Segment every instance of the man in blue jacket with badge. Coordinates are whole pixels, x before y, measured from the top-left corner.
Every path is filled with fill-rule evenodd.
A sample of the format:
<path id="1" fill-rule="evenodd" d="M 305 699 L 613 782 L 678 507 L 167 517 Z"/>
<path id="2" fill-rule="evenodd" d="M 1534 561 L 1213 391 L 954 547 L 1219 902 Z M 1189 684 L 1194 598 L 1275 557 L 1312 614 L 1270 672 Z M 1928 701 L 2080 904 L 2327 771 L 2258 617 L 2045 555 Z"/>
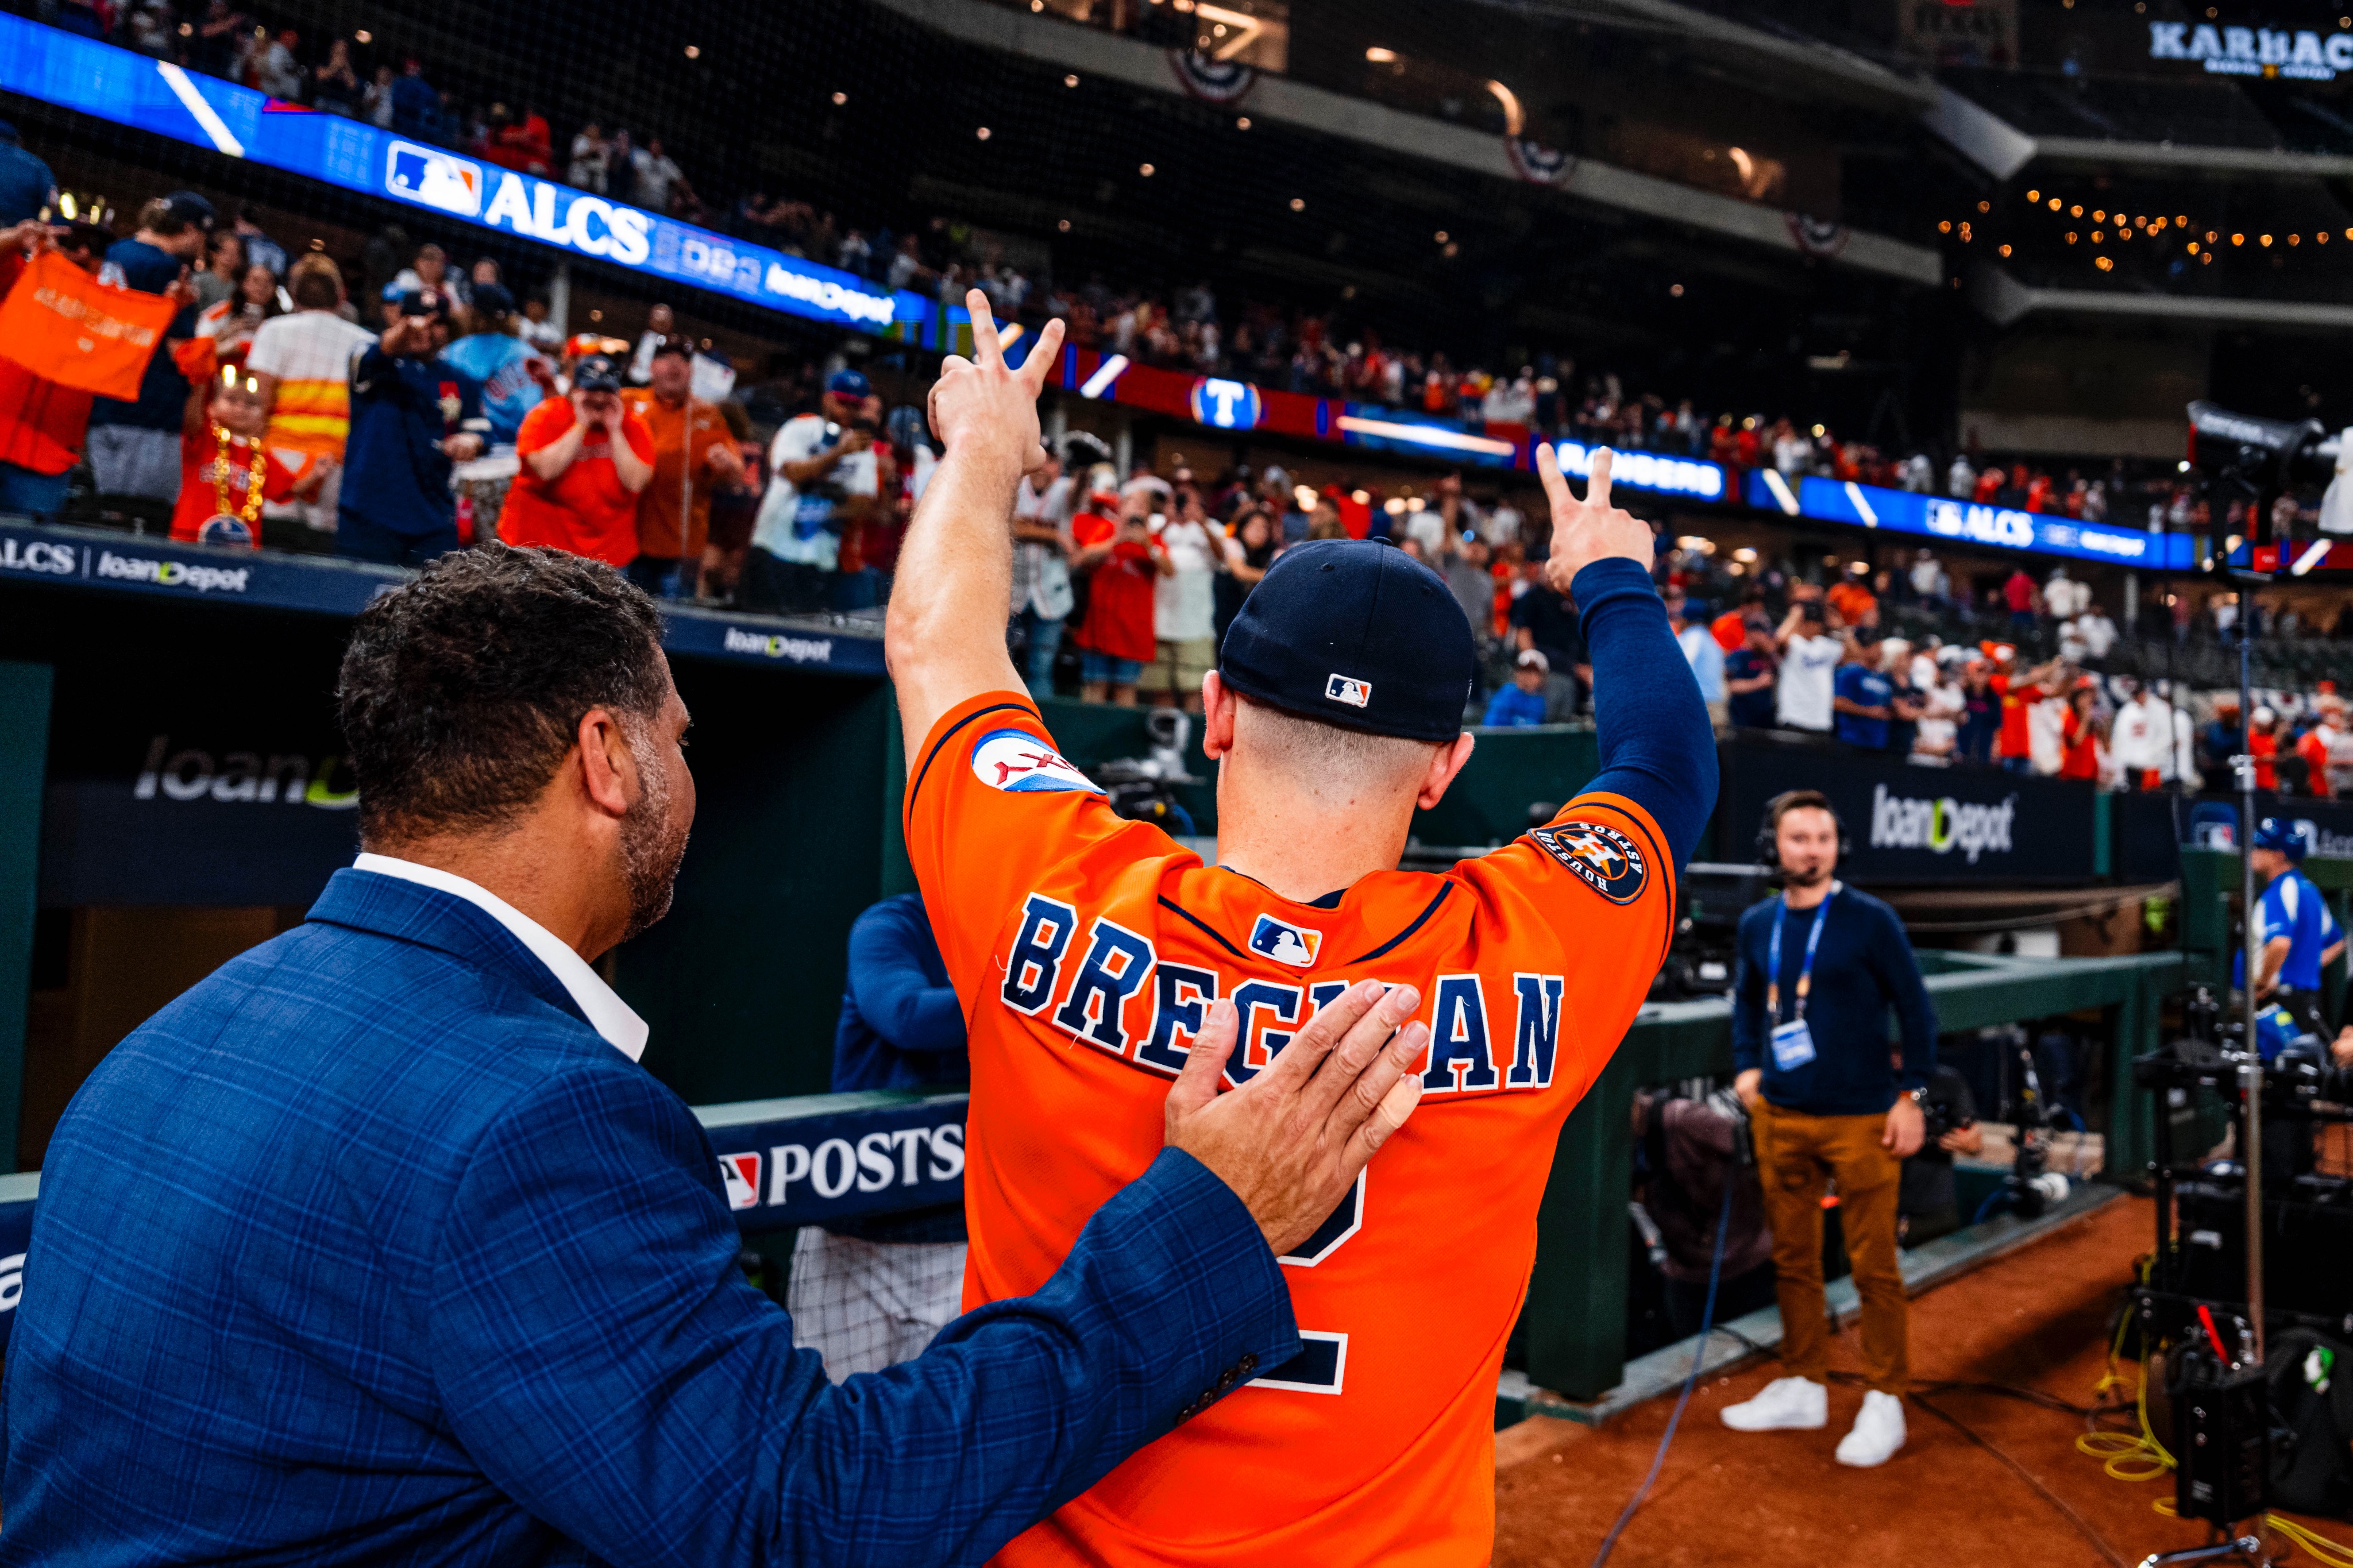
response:
<path id="1" fill-rule="evenodd" d="M 1867 1390 L 1855 1426 L 1836 1449 L 1839 1463 L 1864 1468 L 1883 1463 L 1904 1446 L 1903 1397 L 1908 1383 L 1907 1307 L 1897 1262 L 1901 1163 L 1920 1149 L 1926 1124 L 1920 1102 L 1936 1066 L 1936 1019 L 1902 923 L 1889 905 L 1835 880 L 1842 828 L 1826 795 L 1796 789 L 1769 803 L 1759 833 L 1759 855 L 1780 874 L 1784 892 L 1750 908 L 1739 922 L 1732 1026 L 1737 1091 L 1753 1118 L 1757 1157 L 1774 1246 L 1785 1373 L 1753 1399 L 1723 1411 L 1725 1425 L 1742 1431 L 1821 1428 L 1827 1422 L 1828 1335 L 1825 1327 L 1821 1204 L 1831 1179 L 1836 1180 L 1843 1236 L 1862 1307 L 1862 1348 Z M 1891 1065 L 1887 1016 L 1892 1006 L 1901 1026 L 1902 1050 Z"/>
<path id="2" fill-rule="evenodd" d="M 994 1302 L 954 1321 L 914 1360 L 833 1386 L 781 1309 L 746 1281 L 712 1147 L 686 1105 L 638 1065 L 649 1029 L 592 963 L 665 913 L 696 803 L 681 743 L 690 718 L 669 676 L 655 604 L 604 564 L 551 551 L 492 548 L 448 555 L 359 616 L 337 689 L 365 853 L 333 878 L 304 924 L 229 962 L 116 1046 L 77 1093 L 50 1142 L 5 1367 L 0 1563 L 245 1563 L 976 1564 L 1145 1445 L 1301 1348 L 1278 1256 L 1310 1237 L 1410 1109 L 1409 1030 L 1392 1046 L 1370 986 L 1325 1009 L 1241 1089 L 1217 1092 L 1236 1034 L 1229 1008 L 1200 1035 L 1166 1103 L 1166 1148 L 1092 1216 L 1066 1261 L 1036 1295 Z M 1035 442 L 1035 395 L 997 415 Z"/>

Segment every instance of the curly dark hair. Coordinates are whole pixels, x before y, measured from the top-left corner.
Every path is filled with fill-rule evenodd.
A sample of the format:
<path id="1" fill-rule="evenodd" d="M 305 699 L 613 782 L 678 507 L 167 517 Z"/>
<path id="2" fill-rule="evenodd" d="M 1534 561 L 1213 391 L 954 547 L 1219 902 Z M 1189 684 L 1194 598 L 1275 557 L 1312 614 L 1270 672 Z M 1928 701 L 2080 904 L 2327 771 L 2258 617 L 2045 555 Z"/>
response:
<path id="1" fill-rule="evenodd" d="M 357 787 L 360 833 L 364 843 L 393 842 L 438 831 L 495 828 L 536 798 L 574 743 L 578 722 L 592 707 L 606 706 L 628 723 L 651 721 L 669 689 L 658 613 L 652 599 L 607 565 L 557 551 L 492 547 L 448 554 L 426 568 L 416 581 L 382 595 L 360 615 L 341 667 L 336 697 Z"/>

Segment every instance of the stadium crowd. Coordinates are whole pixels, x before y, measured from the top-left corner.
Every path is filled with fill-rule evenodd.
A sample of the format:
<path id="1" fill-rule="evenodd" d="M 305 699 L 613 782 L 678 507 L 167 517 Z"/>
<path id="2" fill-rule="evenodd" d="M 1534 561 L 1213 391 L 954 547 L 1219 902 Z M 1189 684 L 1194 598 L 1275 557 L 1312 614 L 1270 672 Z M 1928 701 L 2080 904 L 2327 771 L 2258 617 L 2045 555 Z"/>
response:
<path id="1" fill-rule="evenodd" d="M 1383 404 L 1478 427 L 1492 422 L 1525 426 L 1552 439 L 1671 453 L 1796 476 L 1810 473 L 2094 521 L 2149 510 L 2185 527 L 2191 500 L 2169 474 L 2118 462 L 2099 472 L 1989 459 L 1972 449 L 1941 464 L 1924 450 L 1887 451 L 1797 416 L 1698 408 L 1694 398 L 1635 388 L 1617 370 L 1582 368 L 1573 355 L 1542 348 L 1491 370 L 1458 348 L 1411 347 L 1352 305 L 1353 288 L 1327 309 L 1252 300 L 1224 307 L 1208 279 L 1170 289 L 1094 276 L 1076 284 L 1008 260 L 1008 247 L 1043 258 L 1047 247 L 938 215 L 895 224 L 874 214 L 843 216 L 818 203 L 756 188 L 704 195 L 654 133 L 641 136 L 608 115 L 568 121 L 484 81 L 452 89 L 433 81 L 459 79 L 363 30 L 319 41 L 225 0 L 39 0 L 39 16 L 55 25 L 304 104 L 761 243 L 895 288 L 927 292 L 950 304 L 978 286 L 1002 321 L 1065 320 L 1072 344 L 1158 366 L 1241 378 L 1270 388 Z M 470 278 L 453 279 L 461 300 Z"/>
<path id="2" fill-rule="evenodd" d="M 131 399 L 94 396 L 50 383 L 18 359 L 0 360 L 0 508 L 42 515 L 58 512 L 73 467 L 85 461 L 100 500 L 185 542 L 313 550 L 409 564 L 478 541 L 554 545 L 610 562 L 655 594 L 778 614 L 860 613 L 886 603 L 905 524 L 935 458 L 919 409 L 888 409 L 859 370 L 804 363 L 737 395 L 733 367 L 703 357 L 658 305 L 637 339 L 558 335 L 539 299 L 518 304 L 493 258 L 463 265 L 389 228 L 353 262 L 287 249 L 246 212 L 185 190 L 146 204 L 122 238 L 96 225 L 43 225 L 47 171 L 9 134 L 0 140 L 1 288 L 48 258 L 170 301 L 171 320 Z M 1812 569 L 1686 538 L 1661 556 L 1661 584 L 1719 723 L 1804 731 L 1934 764 L 1978 763 L 2143 788 L 2212 774 L 2215 752 L 2184 732 L 2234 722 L 2171 685 L 2108 668 L 2119 638 L 2209 642 L 2236 634 L 2235 597 L 2152 594 L 2126 628 L 2063 568 L 1958 575 L 1925 548 L 1910 563 Z M 1285 470 L 1117 474 L 1101 443 L 1075 437 L 1052 470 L 1021 491 L 1009 632 L 1031 685 L 1100 701 L 1193 706 L 1224 627 L 1280 552 L 1306 538 L 1389 536 L 1444 576 L 1472 621 L 1483 658 L 1478 712 L 1490 724 L 1559 723 L 1583 713 L 1591 681 L 1573 609 L 1541 581 L 1545 540 L 1507 495 L 1475 498 L 1454 475 L 1418 495 L 1296 484 Z M 2336 762 L 2340 717 L 2326 694 L 2277 697 L 2255 715 L 2256 744 L 2275 746 L 2291 792 L 2353 789 L 2353 754 Z M 2053 482 L 2025 468 L 1955 459 L 1943 481 L 1971 499 L 2102 516 L 2111 495 L 2104 480 Z M 1822 435 L 1726 417 L 1695 434 L 1786 472 L 1855 472 L 1856 454 Z M 2256 634 L 2284 638 L 2321 631 L 2295 603 L 2257 604 Z M 1614 380 L 1569 416 L 1572 434 L 1608 440 Z M 1057 299 L 1081 337 L 1092 309 L 1082 291 Z M 1197 326 L 1216 317 L 1206 285 L 1184 307 Z M 2158 479 L 2153 505 L 2179 512 L 2188 493 Z M 1916 486 L 1928 473 L 1923 458 L 1894 477 Z M 2353 637 L 2353 605 L 2326 628 Z"/>

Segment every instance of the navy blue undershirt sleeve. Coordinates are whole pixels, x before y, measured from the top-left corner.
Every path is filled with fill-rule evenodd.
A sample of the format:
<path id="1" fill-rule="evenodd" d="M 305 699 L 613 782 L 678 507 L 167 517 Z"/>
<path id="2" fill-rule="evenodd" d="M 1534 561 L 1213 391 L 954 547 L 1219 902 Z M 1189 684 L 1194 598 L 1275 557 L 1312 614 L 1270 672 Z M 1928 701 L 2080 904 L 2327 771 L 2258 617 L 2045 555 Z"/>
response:
<path id="1" fill-rule="evenodd" d="M 1634 801 L 1649 813 L 1667 840 L 1678 874 L 1690 858 L 1715 799 L 1718 774 L 1712 724 L 1688 662 L 1670 630 L 1662 603 L 1645 571 L 1630 560 L 1613 558 L 1592 562 L 1580 570 L 1571 584 L 1591 662 L 1600 771 L 1585 790 L 1614 793 Z"/>
<path id="2" fill-rule="evenodd" d="M 881 1037 L 902 1051 L 930 1054 L 962 1052 L 967 1046 L 964 1020 L 954 989 L 948 983 L 919 898 L 908 897 L 886 900 L 867 910 L 852 926 L 849 946 L 849 988 L 860 1015 Z"/>

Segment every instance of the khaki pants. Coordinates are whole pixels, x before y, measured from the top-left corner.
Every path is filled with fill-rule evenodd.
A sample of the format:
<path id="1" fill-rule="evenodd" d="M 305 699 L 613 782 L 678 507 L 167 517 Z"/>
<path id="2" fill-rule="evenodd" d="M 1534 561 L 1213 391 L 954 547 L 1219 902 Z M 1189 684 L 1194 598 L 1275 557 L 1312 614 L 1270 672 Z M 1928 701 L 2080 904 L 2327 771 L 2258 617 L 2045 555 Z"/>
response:
<path id="1" fill-rule="evenodd" d="M 1823 1235 L 1821 1202 L 1831 1177 L 1837 1180 L 1845 1244 L 1862 1304 L 1862 1349 L 1864 1375 L 1870 1388 L 1901 1397 L 1908 1385 L 1907 1304 L 1897 1265 L 1897 1215 L 1901 1163 L 1881 1144 L 1884 1115 L 1813 1116 L 1760 1104 L 1752 1118 L 1767 1218 L 1772 1232 L 1777 1292 L 1784 1335 L 1780 1355 L 1785 1374 L 1823 1383 L 1828 1373 L 1828 1338 L 1822 1265 Z"/>

